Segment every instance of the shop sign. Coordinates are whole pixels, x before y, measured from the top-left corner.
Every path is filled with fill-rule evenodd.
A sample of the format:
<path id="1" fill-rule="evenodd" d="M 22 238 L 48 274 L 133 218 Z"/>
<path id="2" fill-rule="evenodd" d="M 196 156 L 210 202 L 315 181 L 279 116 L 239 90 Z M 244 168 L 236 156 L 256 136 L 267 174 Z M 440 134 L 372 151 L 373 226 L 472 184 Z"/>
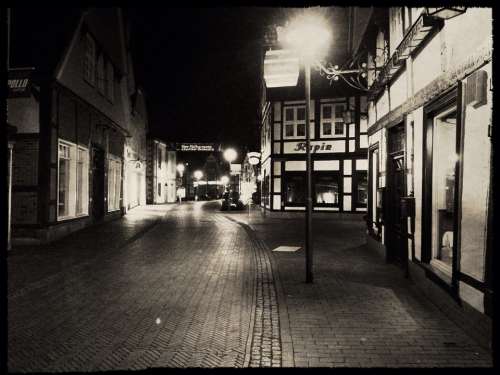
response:
<path id="1" fill-rule="evenodd" d="M 9 70 L 8 75 L 8 98 L 25 97 L 30 97 L 30 92 L 31 74 L 34 68 L 24 68 L 22 69 L 13 69 Z"/>
<path id="2" fill-rule="evenodd" d="M 310 141 L 310 153 L 332 153 L 345 152 L 345 140 L 335 140 L 331 141 Z M 284 153 L 306 153 L 306 141 L 301 141 L 299 142 L 284 142 Z"/>
<path id="3" fill-rule="evenodd" d="M 206 143 L 178 143 L 176 149 L 177 147 L 177 151 L 198 152 L 214 152 L 215 150 L 214 144 Z"/>

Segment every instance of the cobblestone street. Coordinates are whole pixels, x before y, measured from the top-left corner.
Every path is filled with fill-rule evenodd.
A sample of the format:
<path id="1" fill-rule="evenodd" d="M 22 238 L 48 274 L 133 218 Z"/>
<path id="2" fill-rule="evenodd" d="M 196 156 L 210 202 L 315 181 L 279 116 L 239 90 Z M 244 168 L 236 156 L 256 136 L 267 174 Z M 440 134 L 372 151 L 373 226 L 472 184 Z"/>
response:
<path id="1" fill-rule="evenodd" d="M 477 345 L 428 301 L 418 295 L 399 269 L 382 261 L 364 247 L 363 223 L 359 221 L 322 220 L 317 222 L 314 259 L 315 283 L 304 284 L 304 252 L 280 253 L 269 251 L 280 245 L 302 246 L 302 219 L 264 218 L 258 210 L 248 213 L 221 213 L 218 202 L 196 202 L 173 205 L 138 208 L 119 220 L 73 234 L 55 245 L 37 248 L 15 248 L 9 255 L 8 344 L 9 370 L 15 372 L 50 371 L 88 371 L 177 367 L 390 367 L 489 366 L 492 360 L 487 352 Z"/>

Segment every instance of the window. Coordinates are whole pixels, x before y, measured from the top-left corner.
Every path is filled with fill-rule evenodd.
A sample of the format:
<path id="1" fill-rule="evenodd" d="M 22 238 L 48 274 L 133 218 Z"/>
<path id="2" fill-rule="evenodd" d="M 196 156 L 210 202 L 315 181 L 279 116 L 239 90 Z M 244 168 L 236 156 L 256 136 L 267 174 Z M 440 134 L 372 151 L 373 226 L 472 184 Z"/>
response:
<path id="1" fill-rule="evenodd" d="M 112 102 L 114 101 L 114 68 L 111 62 L 109 60 L 107 63 L 106 75 L 107 73 L 106 88 L 107 86 L 106 94 L 107 98 Z"/>
<path id="2" fill-rule="evenodd" d="M 78 152 L 77 167 L 76 171 L 77 175 L 76 182 L 76 193 L 77 191 L 76 200 L 76 215 L 84 215 L 88 214 L 88 206 L 89 198 L 88 194 L 89 176 L 89 151 L 85 148 L 78 146 Z"/>
<path id="3" fill-rule="evenodd" d="M 365 171 L 358 171 L 356 172 L 357 178 L 356 198 L 356 203 L 357 207 L 362 206 L 366 207 L 368 202 L 368 183 L 367 172 Z"/>
<path id="4" fill-rule="evenodd" d="M 345 137 L 345 126 L 343 116 L 345 108 L 345 104 L 321 104 L 321 137 Z"/>
<path id="5" fill-rule="evenodd" d="M 305 106 L 297 106 L 295 107 L 285 107 L 284 112 L 284 138 L 301 138 L 305 137 L 306 132 L 305 121 Z"/>
<path id="6" fill-rule="evenodd" d="M 333 172 L 326 173 L 318 173 L 315 178 L 314 187 L 314 203 L 317 205 L 331 205 L 338 206 L 339 202 L 339 178 L 337 173 Z"/>
<path id="7" fill-rule="evenodd" d="M 301 172 L 286 172 L 285 177 L 285 189 L 286 195 L 285 200 L 287 205 L 305 205 L 306 186 L 305 177 L 305 173 Z"/>
<path id="8" fill-rule="evenodd" d="M 452 250 L 456 237 L 454 231 L 454 222 L 456 214 L 454 209 L 455 203 L 455 169 L 457 157 L 456 150 L 456 108 L 452 110 L 436 115 L 433 122 L 432 151 L 432 214 L 431 220 L 432 224 L 432 255 L 433 259 L 438 260 L 451 269 L 453 255 Z"/>
<path id="9" fill-rule="evenodd" d="M 158 144 L 157 151 L 157 157 L 158 169 L 161 169 L 162 163 L 162 150 Z"/>
<path id="10" fill-rule="evenodd" d="M 108 160 L 108 211 L 120 210 L 121 186 L 121 172 L 122 164 L 119 158 L 115 157 L 109 157 Z"/>
<path id="11" fill-rule="evenodd" d="M 104 94 L 105 86 L 105 82 L 106 78 L 104 68 L 105 67 L 104 62 L 104 58 L 102 53 L 100 53 L 97 62 L 97 87 L 99 92 L 103 94 Z"/>
<path id="12" fill-rule="evenodd" d="M 158 183 L 157 185 L 158 189 L 157 190 L 158 192 L 158 196 L 161 196 L 161 183 Z"/>
<path id="13" fill-rule="evenodd" d="M 95 66 L 96 62 L 95 57 L 96 52 L 95 49 L 95 43 L 92 37 L 87 33 L 85 40 L 85 47 L 84 70 L 84 78 L 90 85 L 95 85 Z"/>
<path id="14" fill-rule="evenodd" d="M 58 220 L 62 220 L 88 214 L 88 184 L 89 162 L 88 149 L 82 147 L 66 141 L 59 140 L 58 165 L 58 193 L 57 197 L 58 211 Z"/>

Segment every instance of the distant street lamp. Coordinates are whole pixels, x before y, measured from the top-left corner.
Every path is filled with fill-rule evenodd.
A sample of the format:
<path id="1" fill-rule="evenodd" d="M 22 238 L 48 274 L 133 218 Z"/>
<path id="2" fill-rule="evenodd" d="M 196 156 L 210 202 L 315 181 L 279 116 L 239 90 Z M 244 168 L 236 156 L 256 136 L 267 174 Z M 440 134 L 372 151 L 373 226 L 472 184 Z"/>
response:
<path id="1" fill-rule="evenodd" d="M 197 180 L 196 184 L 195 195 L 195 200 L 198 200 L 198 192 L 199 182 L 203 176 L 203 172 L 200 170 L 196 170 L 193 175 L 194 175 L 195 179 Z"/>
<path id="2" fill-rule="evenodd" d="M 181 186 L 177 189 L 177 193 L 179 201 L 179 203 L 182 203 L 182 190 L 180 189 L 186 189 L 182 187 L 184 186 L 183 176 L 185 168 L 184 164 L 180 163 L 181 164 L 178 164 L 176 168 L 180 176 Z"/>
<path id="3" fill-rule="evenodd" d="M 286 27 L 281 30 L 280 38 L 282 42 L 297 52 L 303 62 L 305 70 L 305 92 L 306 152 L 307 195 L 306 196 L 306 244 L 305 248 L 306 256 L 306 283 L 313 283 L 313 278 L 312 264 L 313 260 L 312 229 L 312 168 L 310 144 L 310 84 L 311 64 L 317 60 L 326 52 L 330 42 L 331 34 L 327 27 L 326 22 L 321 18 L 319 14 L 306 10 L 290 22 Z"/>
<path id="4" fill-rule="evenodd" d="M 225 186 L 229 183 L 229 177 L 225 175 L 221 177 L 221 181 L 220 179 L 222 185 Z"/>
<path id="5" fill-rule="evenodd" d="M 224 159 L 228 162 L 229 166 L 229 171 L 231 176 L 231 163 L 236 159 L 238 155 L 236 150 L 232 148 L 228 148 L 224 151 L 223 155 Z"/>

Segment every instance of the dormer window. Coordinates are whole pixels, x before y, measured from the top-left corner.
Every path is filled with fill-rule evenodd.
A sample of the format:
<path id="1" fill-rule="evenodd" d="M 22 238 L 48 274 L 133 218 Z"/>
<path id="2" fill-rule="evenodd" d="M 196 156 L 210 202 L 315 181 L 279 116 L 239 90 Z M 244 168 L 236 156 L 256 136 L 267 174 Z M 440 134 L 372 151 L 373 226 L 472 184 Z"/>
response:
<path id="1" fill-rule="evenodd" d="M 105 86 L 105 82 L 106 78 L 104 68 L 104 58 L 102 53 L 100 53 L 97 62 L 97 87 L 100 93 L 104 94 Z"/>
<path id="2" fill-rule="evenodd" d="M 109 60 L 107 63 L 107 67 L 106 71 L 107 75 L 107 81 L 106 79 L 107 86 L 106 95 L 111 102 L 115 101 L 114 100 L 114 68 L 111 62 Z"/>
<path id="3" fill-rule="evenodd" d="M 85 38 L 85 47 L 84 70 L 84 78 L 87 82 L 93 86 L 95 85 L 95 77 L 96 51 L 95 42 L 91 35 L 87 34 Z"/>

